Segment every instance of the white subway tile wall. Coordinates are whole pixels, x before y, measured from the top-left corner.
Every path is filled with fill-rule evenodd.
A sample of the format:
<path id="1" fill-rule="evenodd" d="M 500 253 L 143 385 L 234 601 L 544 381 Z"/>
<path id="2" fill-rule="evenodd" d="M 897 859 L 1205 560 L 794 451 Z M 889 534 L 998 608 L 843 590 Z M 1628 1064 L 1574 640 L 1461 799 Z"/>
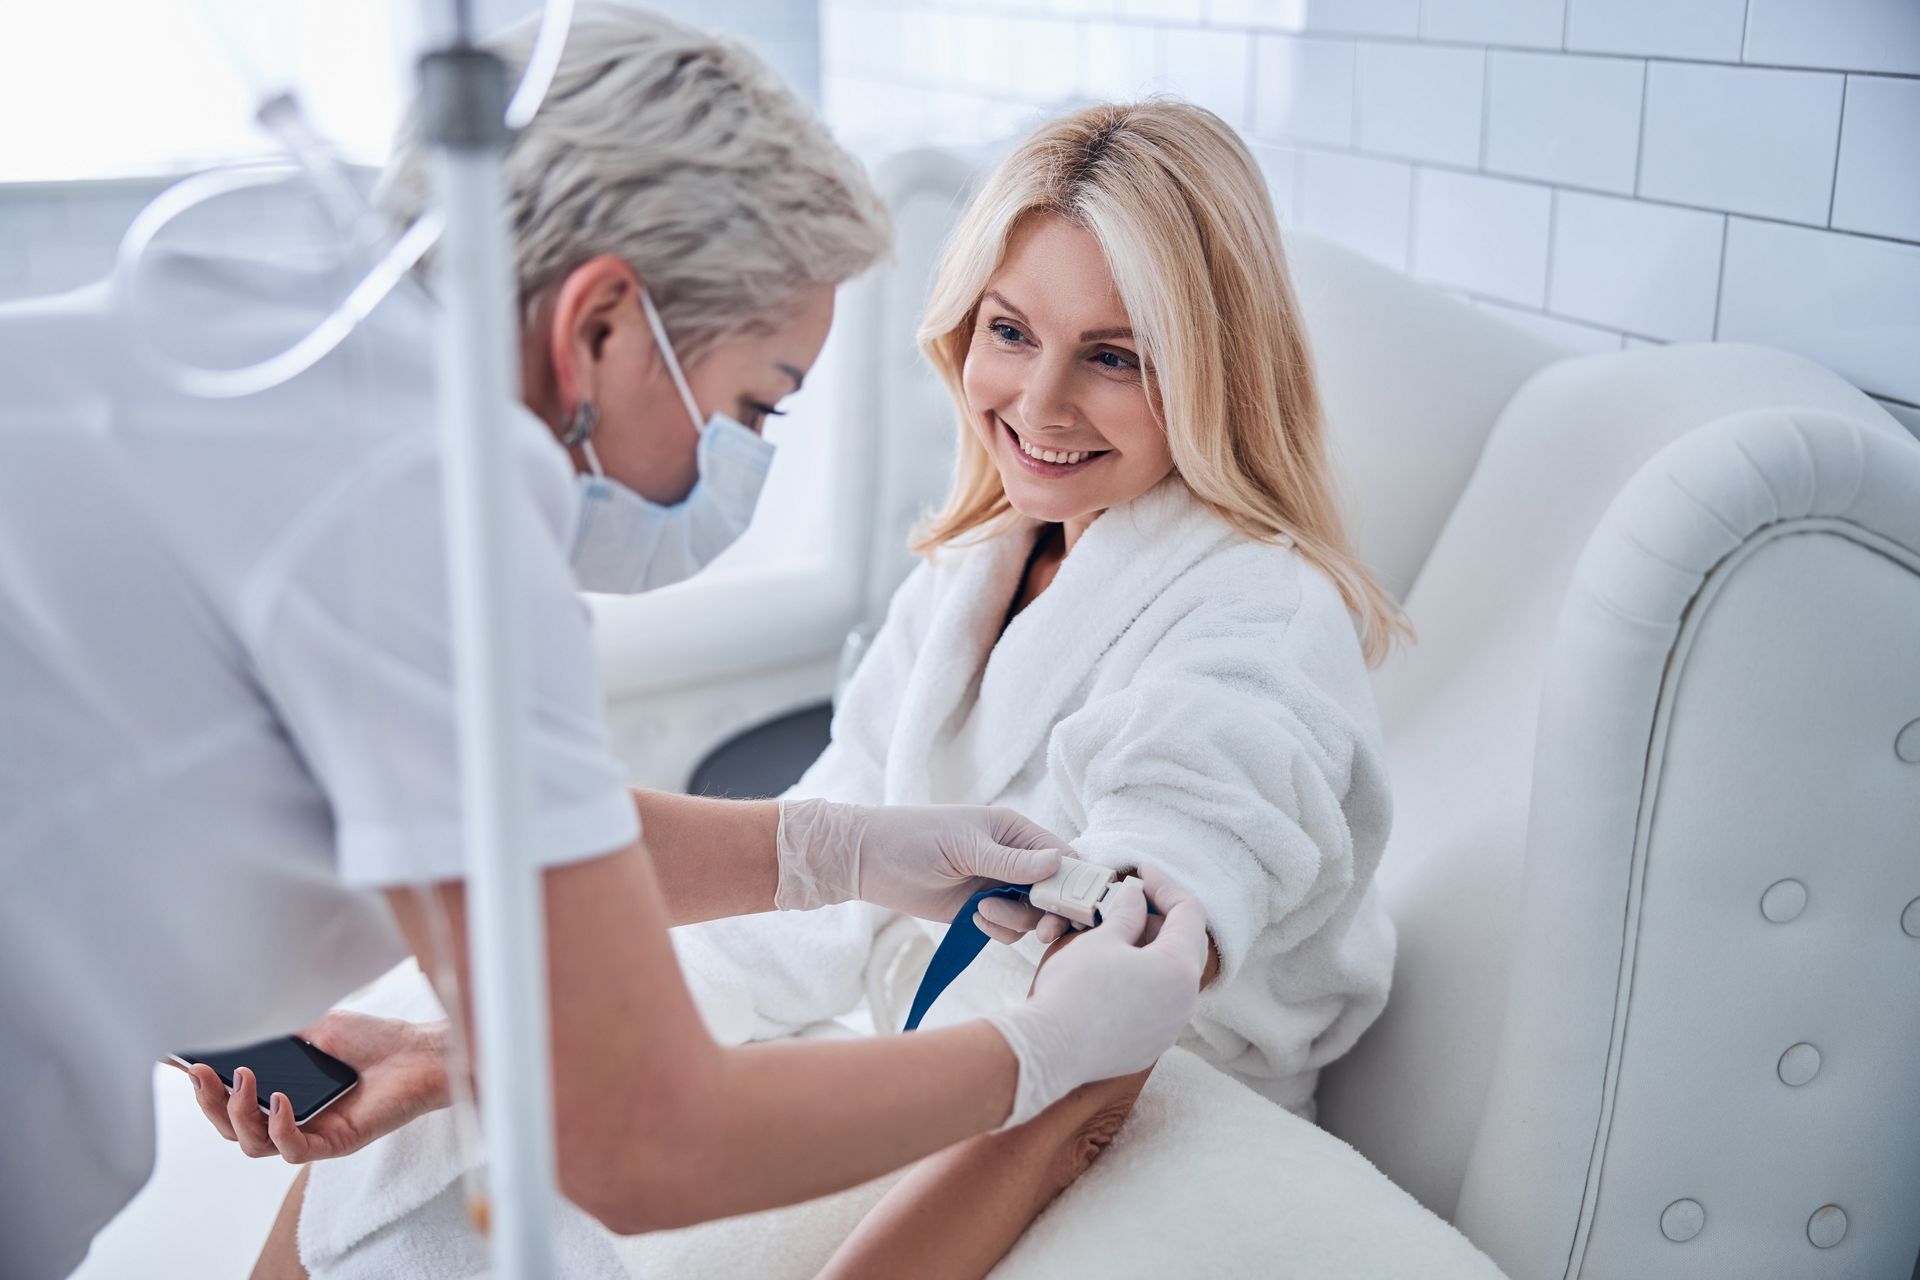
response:
<path id="1" fill-rule="evenodd" d="M 1313 230 L 1470 300 L 1575 352 L 1715 339 L 1774 343 L 1824 361 L 1914 422 L 1920 421 L 1920 0 L 1022 0 L 822 0 L 829 121 L 870 155 L 932 141 L 1004 147 L 1008 129 L 1084 101 L 1177 91 L 1216 108 L 1249 137 L 1283 225 Z M 964 18 L 979 32 L 963 44 L 936 23 Z M 1072 48 L 1046 30 L 1061 22 L 1077 32 Z M 929 28 L 895 24 L 902 13 L 936 21 Z"/>
<path id="2" fill-rule="evenodd" d="M 1920 422 L 1920 0 L 1022 0 L 820 0 L 822 102 L 835 129 L 868 156 L 916 145 L 997 147 L 1044 115 L 1086 100 L 1180 91 L 1221 111 L 1251 138 L 1283 223 L 1320 232 L 1579 350 L 1702 338 L 1774 343 L 1818 358 Z M 139 181 L 0 187 L 0 298 L 64 289 L 104 274 L 130 212 L 163 184 Z"/>

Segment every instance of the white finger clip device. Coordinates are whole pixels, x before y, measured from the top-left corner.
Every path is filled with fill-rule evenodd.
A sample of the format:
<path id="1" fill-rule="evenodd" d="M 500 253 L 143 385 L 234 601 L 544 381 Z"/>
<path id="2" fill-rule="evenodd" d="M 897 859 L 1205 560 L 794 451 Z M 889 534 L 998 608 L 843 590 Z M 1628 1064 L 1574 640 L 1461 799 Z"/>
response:
<path id="1" fill-rule="evenodd" d="M 1142 884 L 1137 876 L 1122 876 L 1110 868 L 1063 855 L 1058 871 L 1047 879 L 1033 884 L 1027 896 L 1032 905 L 1070 920 L 1076 930 L 1091 928 L 1099 922 L 1104 906 L 1125 884 Z"/>

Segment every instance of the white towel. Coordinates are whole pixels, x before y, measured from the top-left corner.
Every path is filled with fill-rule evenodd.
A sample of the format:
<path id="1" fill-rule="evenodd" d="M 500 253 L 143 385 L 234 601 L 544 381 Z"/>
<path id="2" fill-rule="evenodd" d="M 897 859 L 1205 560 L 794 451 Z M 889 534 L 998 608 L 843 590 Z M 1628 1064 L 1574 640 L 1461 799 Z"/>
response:
<path id="1" fill-rule="evenodd" d="M 1126 1123 L 1089 1170 L 1041 1214 L 992 1273 L 996 1280 L 1049 1280 L 1094 1273 L 1112 1280 L 1158 1280 L 1170 1276 L 1204 1276 L 1214 1280 L 1408 1280 L 1500 1280 L 1501 1273 L 1456 1230 L 1421 1206 L 1340 1140 L 1247 1089 L 1178 1047 L 1158 1062 Z M 633 1276 L 679 1280 L 810 1280 L 900 1175 L 898 1171 L 844 1192 L 795 1206 L 615 1241 L 614 1248 Z"/>

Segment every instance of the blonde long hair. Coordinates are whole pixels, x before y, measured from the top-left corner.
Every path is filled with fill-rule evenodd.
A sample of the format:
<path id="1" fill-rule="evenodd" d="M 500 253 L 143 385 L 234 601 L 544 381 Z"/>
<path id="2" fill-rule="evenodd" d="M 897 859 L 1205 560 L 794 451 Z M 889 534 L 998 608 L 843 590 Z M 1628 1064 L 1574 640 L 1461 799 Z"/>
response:
<path id="1" fill-rule="evenodd" d="M 919 334 L 922 350 L 947 384 L 960 418 L 960 444 L 953 487 L 944 506 L 918 530 L 912 547 L 922 555 L 976 530 L 990 537 L 1015 520 L 997 470 L 969 423 L 961 376 L 979 304 L 1017 223 L 1033 214 L 1056 213 L 1098 239 L 1142 351 L 1147 393 L 1166 429 L 1175 471 L 1201 502 L 1244 535 L 1266 542 L 1284 535 L 1334 582 L 1359 623 L 1368 664 L 1384 661 L 1396 637 L 1411 639 L 1411 626 L 1354 552 L 1340 514 L 1312 361 L 1271 203 L 1255 162 L 1231 127 L 1203 108 L 1176 100 L 1085 107 L 1042 126 L 999 165 L 958 223 L 945 247 Z"/>

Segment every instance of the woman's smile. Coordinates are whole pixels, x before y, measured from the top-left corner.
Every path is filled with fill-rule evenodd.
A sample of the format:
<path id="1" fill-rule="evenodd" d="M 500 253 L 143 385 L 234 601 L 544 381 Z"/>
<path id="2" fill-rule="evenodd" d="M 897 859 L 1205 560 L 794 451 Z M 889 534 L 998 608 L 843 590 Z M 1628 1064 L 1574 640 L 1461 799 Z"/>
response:
<path id="1" fill-rule="evenodd" d="M 1029 442 L 996 413 L 994 417 L 1010 446 L 1010 453 L 1025 470 L 1033 474 L 1050 478 L 1060 478 L 1079 473 L 1108 455 L 1112 449 L 1096 449 L 1063 450 L 1050 448 Z"/>

